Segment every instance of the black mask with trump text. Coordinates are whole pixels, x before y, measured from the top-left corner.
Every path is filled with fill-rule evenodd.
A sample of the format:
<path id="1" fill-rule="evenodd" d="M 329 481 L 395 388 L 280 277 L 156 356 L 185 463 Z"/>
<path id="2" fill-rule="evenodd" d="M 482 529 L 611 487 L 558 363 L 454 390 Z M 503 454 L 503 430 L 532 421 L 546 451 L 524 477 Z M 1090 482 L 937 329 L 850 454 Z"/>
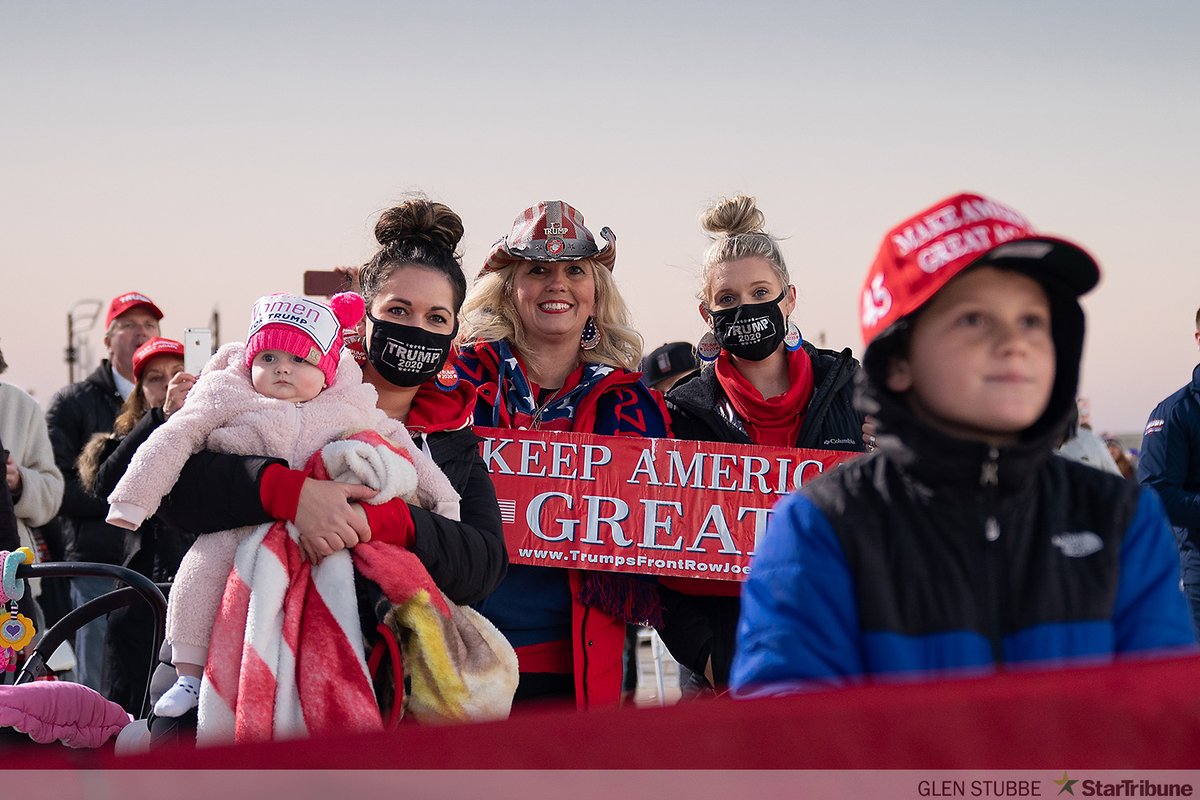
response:
<path id="1" fill-rule="evenodd" d="M 425 382 L 437 374 L 448 360 L 452 343 L 458 331 L 457 320 L 453 332 L 446 334 L 431 332 L 414 325 L 405 325 L 377 319 L 368 312 L 367 317 L 372 321 L 372 329 L 367 350 L 367 360 L 385 380 L 398 387 L 413 387 Z"/>
<path id="2" fill-rule="evenodd" d="M 710 311 L 715 339 L 720 347 L 734 356 L 752 361 L 762 361 L 776 351 L 786 335 L 786 324 L 780 305 L 787 293 L 786 287 L 776 299 L 760 303 L 744 304 L 728 309 Z"/>

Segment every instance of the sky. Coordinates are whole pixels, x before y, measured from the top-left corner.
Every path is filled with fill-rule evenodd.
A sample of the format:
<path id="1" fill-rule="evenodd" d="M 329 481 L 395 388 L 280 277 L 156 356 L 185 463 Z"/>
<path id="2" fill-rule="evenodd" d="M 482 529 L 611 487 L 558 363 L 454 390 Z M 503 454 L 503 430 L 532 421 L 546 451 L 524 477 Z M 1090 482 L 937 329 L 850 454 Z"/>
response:
<path id="1" fill-rule="evenodd" d="M 374 251 L 373 224 L 380 211 L 416 190 L 453 207 L 464 219 L 463 260 L 469 279 L 521 209 L 543 199 L 565 199 L 583 212 L 592 230 L 608 225 L 618 234 L 617 282 L 650 349 L 668 340 L 697 340 L 704 329 L 695 307 L 699 267 L 706 243 L 696 215 L 720 195 L 752 194 L 782 245 L 800 298 L 794 319 L 810 340 L 859 352 L 858 289 L 886 229 L 960 189 L 982 192 L 1020 209 L 1039 229 L 1083 243 L 1102 263 L 1103 283 L 1085 302 L 1090 321 L 1082 387 L 1100 431 L 1139 432 L 1154 404 L 1186 382 L 1198 358 L 1193 333 L 1200 288 L 1195 242 L 1200 118 L 1200 4 L 1191 1 L 809 2 L 387 2 L 0 2 L 0 114 L 3 120 L 0 154 L 0 346 L 10 367 L 3 377 L 45 402 L 66 380 L 66 319 L 75 304 L 137 289 L 165 310 L 163 334 L 176 338 L 220 312 L 223 340 L 241 339 L 254 298 L 275 291 L 300 291 L 303 271 L 364 262 Z M 101 319 L 87 338 L 87 370 L 103 356 Z"/>

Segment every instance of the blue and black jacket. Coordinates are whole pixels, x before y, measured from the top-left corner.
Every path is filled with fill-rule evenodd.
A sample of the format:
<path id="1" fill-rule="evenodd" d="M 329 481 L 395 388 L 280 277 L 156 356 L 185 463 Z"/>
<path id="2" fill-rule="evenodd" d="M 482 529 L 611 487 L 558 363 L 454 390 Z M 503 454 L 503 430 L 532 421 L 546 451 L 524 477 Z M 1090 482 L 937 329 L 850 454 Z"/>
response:
<path id="1" fill-rule="evenodd" d="M 736 695 L 773 694 L 881 677 L 897 679 L 988 673 L 1015 664 L 1040 666 L 1110 661 L 1120 654 L 1195 647 L 1195 636 L 1178 580 L 1178 560 L 1162 507 L 1156 495 L 1113 475 L 1063 459 L 1052 452 L 1074 403 L 1083 333 L 1082 313 L 1076 301 L 1051 295 L 1057 365 L 1055 386 L 1046 413 L 1011 446 L 1001 447 L 947 436 L 915 418 L 901 397 L 882 389 L 889 359 L 903 344 L 902 332 L 875 340 L 865 354 L 859 401 L 878 421 L 878 451 L 844 465 L 778 504 L 744 589 L 731 683 Z"/>

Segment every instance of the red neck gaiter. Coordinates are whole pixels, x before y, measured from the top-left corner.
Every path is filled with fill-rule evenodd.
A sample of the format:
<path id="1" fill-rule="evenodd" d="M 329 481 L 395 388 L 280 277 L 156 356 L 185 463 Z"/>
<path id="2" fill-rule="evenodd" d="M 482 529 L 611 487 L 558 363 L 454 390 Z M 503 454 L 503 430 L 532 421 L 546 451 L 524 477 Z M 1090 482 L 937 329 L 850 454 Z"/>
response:
<path id="1" fill-rule="evenodd" d="M 739 372 L 726 351 L 720 353 L 715 366 L 717 378 L 737 414 L 745 423 L 750 439 L 757 445 L 792 447 L 796 445 L 806 412 L 814 391 L 814 379 L 811 360 L 803 348 L 787 352 L 789 376 L 789 388 L 783 394 L 767 399 Z"/>
<path id="2" fill-rule="evenodd" d="M 473 420 L 475 410 L 476 394 L 475 386 L 461 380 L 453 390 L 445 391 L 433 385 L 433 381 L 426 381 L 420 387 L 413 399 L 405 426 L 413 434 L 428 434 L 467 427 Z"/>

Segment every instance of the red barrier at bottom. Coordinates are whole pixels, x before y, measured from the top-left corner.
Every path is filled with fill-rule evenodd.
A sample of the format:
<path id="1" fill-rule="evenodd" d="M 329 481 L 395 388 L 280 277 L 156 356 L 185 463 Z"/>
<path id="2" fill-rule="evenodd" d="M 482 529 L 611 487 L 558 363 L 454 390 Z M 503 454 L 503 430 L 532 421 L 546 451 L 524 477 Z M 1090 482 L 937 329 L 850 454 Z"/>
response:
<path id="1" fill-rule="evenodd" d="M 402 724 L 398 732 L 196 750 L 169 749 L 131 758 L 74 753 L 69 761 L 44 750 L 27 765 L 132 769 L 571 769 L 754 770 L 758 769 L 991 770 L 1042 768 L 1174 770 L 1200 768 L 1200 657 L 1181 659 L 1140 661 L 1107 667 L 1003 675 L 980 679 L 909 685 L 879 685 L 757 701 L 720 700 L 688 703 L 665 709 L 612 710 L 580 714 L 570 711 L 532 712 L 501 723 L 438 727 Z"/>

